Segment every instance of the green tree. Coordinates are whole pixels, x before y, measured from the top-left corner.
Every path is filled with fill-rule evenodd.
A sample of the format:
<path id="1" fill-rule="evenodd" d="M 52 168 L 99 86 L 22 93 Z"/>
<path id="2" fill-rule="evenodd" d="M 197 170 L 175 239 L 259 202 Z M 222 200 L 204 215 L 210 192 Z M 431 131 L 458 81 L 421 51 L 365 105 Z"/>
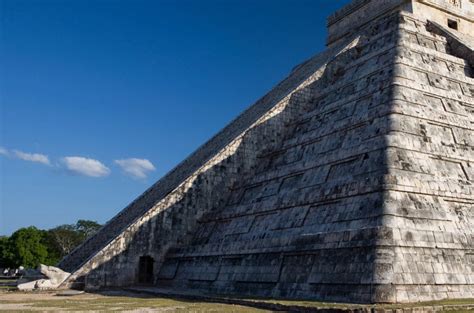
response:
<path id="1" fill-rule="evenodd" d="M 10 267 L 9 266 L 9 260 L 7 259 L 8 251 L 7 252 L 8 244 L 8 237 L 4 236 L 0 236 L 0 268 Z"/>
<path id="2" fill-rule="evenodd" d="M 13 233 L 9 238 L 7 243 L 7 247 L 5 255 L 10 266 L 19 267 L 17 266 L 22 266 L 30 268 L 36 267 L 41 263 L 45 264 L 48 263 L 48 250 L 44 242 L 45 232 L 32 226 L 27 228 L 22 228 Z"/>
<path id="3" fill-rule="evenodd" d="M 58 226 L 48 231 L 49 237 L 51 240 L 51 250 L 59 252 L 60 258 L 61 258 L 68 254 L 77 246 L 83 241 L 83 237 L 77 230 L 75 225 L 68 225 L 64 225 Z"/>
<path id="4" fill-rule="evenodd" d="M 57 255 L 58 261 L 63 257 L 68 254 L 85 240 L 96 233 L 100 229 L 101 225 L 95 221 L 85 220 L 80 220 L 75 224 L 69 224 L 61 225 L 49 230 L 48 233 L 50 253 Z"/>
<path id="5" fill-rule="evenodd" d="M 83 239 L 84 240 L 90 237 L 96 233 L 98 232 L 102 225 L 96 222 L 97 221 L 83 220 L 79 220 L 76 224 L 76 230 L 82 235 Z"/>
<path id="6" fill-rule="evenodd" d="M 15 267 L 22 266 L 30 268 L 36 267 L 40 264 L 51 265 L 56 265 L 63 257 L 69 253 L 86 239 L 96 233 L 100 229 L 101 225 L 94 221 L 84 220 L 80 220 L 75 224 L 67 225 L 61 225 L 47 231 L 38 229 L 34 227 L 22 228 L 18 230 L 9 237 L 0 237 L 0 267 Z"/>
<path id="7" fill-rule="evenodd" d="M 48 256 L 45 264 L 48 265 L 55 265 L 61 260 L 62 256 L 60 249 L 57 246 L 53 236 L 52 235 L 50 231 L 44 231 L 43 242 L 46 247 L 48 252 Z"/>

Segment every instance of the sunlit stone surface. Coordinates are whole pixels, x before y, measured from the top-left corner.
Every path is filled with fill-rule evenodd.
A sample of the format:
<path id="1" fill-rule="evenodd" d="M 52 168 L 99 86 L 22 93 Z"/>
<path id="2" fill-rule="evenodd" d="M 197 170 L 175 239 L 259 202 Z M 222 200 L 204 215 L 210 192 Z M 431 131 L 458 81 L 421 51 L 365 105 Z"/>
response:
<path id="1" fill-rule="evenodd" d="M 210 293 L 360 302 L 401 302 L 474 297 L 474 98 L 473 59 L 474 4 L 469 0 L 363 0 L 353 2 L 330 17 L 327 50 L 296 67 L 286 79 L 110 221 L 100 232 L 63 260 L 59 266 L 73 274 L 67 283 L 89 289 L 146 284 L 180 290 L 194 290 Z"/>

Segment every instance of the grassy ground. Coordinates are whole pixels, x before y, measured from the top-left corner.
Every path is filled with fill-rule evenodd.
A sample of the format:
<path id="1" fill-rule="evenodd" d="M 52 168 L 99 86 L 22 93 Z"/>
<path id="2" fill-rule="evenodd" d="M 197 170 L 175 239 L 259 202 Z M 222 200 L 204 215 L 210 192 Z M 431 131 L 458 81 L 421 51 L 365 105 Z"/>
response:
<path id="1" fill-rule="evenodd" d="M 374 307 L 390 309 L 401 308 L 421 307 L 432 306 L 461 305 L 474 305 L 474 299 L 457 299 L 455 300 L 433 301 L 429 302 L 425 302 L 402 304 L 393 304 L 371 305 L 354 304 L 336 303 L 319 302 L 307 301 L 296 301 L 274 300 L 264 300 L 264 302 L 277 303 L 287 305 L 293 305 L 325 308 L 329 307 L 334 308 L 351 308 L 370 307 Z"/>
<path id="2" fill-rule="evenodd" d="M 240 313 L 247 312 L 270 312 L 246 306 L 241 306 L 206 302 L 202 301 L 195 301 L 179 300 L 160 297 L 150 296 L 142 294 L 113 291 L 105 292 L 101 294 L 92 294 L 86 293 L 74 296 L 65 297 L 57 296 L 55 292 L 4 292 L 0 291 L 0 311 L 5 312 L 52 311 L 84 311 L 107 312 L 224 312 L 236 312 Z M 282 304 L 292 306 L 300 306 L 324 308 L 350 308 L 373 307 L 368 305 L 330 303 L 303 301 L 293 301 L 259 300 L 254 299 L 248 301 L 268 302 Z M 474 299 L 466 299 L 464 300 L 453 300 L 400 305 L 386 305 L 376 306 L 379 308 L 404 308 L 426 306 L 457 305 L 474 304 Z M 449 313 L 474 313 L 474 311 L 449 311 Z"/>
<path id="3" fill-rule="evenodd" d="M 0 292 L 0 311 L 5 312 L 54 311 L 85 311 L 108 312 L 225 312 L 249 313 L 252 312 L 267 312 L 265 311 L 247 307 L 231 305 L 220 304 L 181 300 L 176 300 L 133 294 L 128 295 L 115 293 L 101 294 L 84 294 L 68 297 L 63 297 L 57 296 L 53 293 L 37 292 L 33 293 L 9 292 Z"/>
<path id="4" fill-rule="evenodd" d="M 17 280 L 15 279 L 3 279 L 1 280 L 0 281 L 0 291 L 15 289 L 14 285 L 15 287 Z"/>

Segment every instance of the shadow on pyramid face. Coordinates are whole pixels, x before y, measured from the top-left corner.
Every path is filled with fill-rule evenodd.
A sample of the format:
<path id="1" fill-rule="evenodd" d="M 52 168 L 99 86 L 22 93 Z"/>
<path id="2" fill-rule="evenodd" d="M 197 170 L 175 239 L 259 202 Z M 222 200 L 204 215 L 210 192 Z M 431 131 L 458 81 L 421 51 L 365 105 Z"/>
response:
<path id="1" fill-rule="evenodd" d="M 474 250 L 473 215 L 474 148 L 473 109 L 474 84 L 468 76 L 472 49 L 453 31 L 429 32 L 425 11 L 412 13 L 390 11 L 400 5 L 422 3 L 397 0 L 381 1 L 356 1 L 330 18 L 328 50 L 296 67 L 291 75 L 116 216 L 97 234 L 63 260 L 62 268 L 74 272 L 71 279 L 80 277 L 88 290 L 106 288 L 145 285 L 177 291 L 243 296 L 379 303 L 474 297 Z"/>
<path id="2" fill-rule="evenodd" d="M 400 15 L 394 14 L 369 27 L 343 48 L 328 57 L 325 65 L 309 74 L 304 86 L 289 94 L 201 167 L 174 190 L 161 199 L 155 199 L 153 207 L 142 208 L 146 213 L 134 222 L 86 265 L 83 279 L 88 290 L 145 284 L 173 290 L 192 290 L 203 293 L 358 302 L 394 302 L 393 250 L 383 247 L 394 243 L 393 230 L 384 226 L 384 201 L 390 199 L 383 187 L 393 182 L 387 180 L 389 158 L 398 157 L 406 170 L 410 170 L 409 155 L 398 154 L 393 156 L 387 151 L 387 135 L 393 126 L 394 62 L 398 53 Z M 304 65 L 295 71 L 306 71 Z"/>

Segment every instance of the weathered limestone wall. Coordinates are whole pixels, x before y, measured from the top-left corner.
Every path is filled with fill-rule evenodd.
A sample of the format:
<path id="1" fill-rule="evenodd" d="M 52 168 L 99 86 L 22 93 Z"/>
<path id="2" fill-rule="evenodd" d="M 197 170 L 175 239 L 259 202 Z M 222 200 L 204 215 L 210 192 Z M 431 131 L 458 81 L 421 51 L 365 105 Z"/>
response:
<path id="1" fill-rule="evenodd" d="M 261 121 L 245 133 L 233 149 L 225 148 L 226 154 L 195 175 L 203 178 L 190 181 L 191 187 L 170 193 L 171 200 L 161 202 L 81 268 L 74 276 L 87 275 L 86 288 L 136 284 L 139 256 L 150 255 L 155 259 L 155 282 L 161 286 L 167 285 L 176 288 L 196 288 L 207 291 L 292 297 L 307 297 L 370 302 L 378 291 L 371 288 L 373 265 L 376 257 L 375 244 L 384 231 L 381 225 L 383 194 L 381 190 L 385 169 L 384 162 L 385 133 L 387 133 L 391 79 L 396 40 L 397 16 L 392 16 L 371 26 L 353 40 L 328 63 L 311 81 L 278 105 Z M 310 275 L 292 272 L 297 262 L 304 262 Z M 236 176 L 228 175 L 227 168 L 247 169 Z M 225 163 L 224 175 L 207 176 Z M 210 194 L 216 186 L 222 187 L 214 194 Z M 168 256 L 162 267 L 163 256 L 168 251 Z M 340 283 L 349 280 L 350 284 Z"/>
<path id="2" fill-rule="evenodd" d="M 129 285 L 137 282 L 138 257 L 146 252 L 155 258 L 157 270 L 160 260 L 168 248 L 192 235 L 196 222 L 205 213 L 211 212 L 226 203 L 233 185 L 243 176 L 254 171 L 259 155 L 273 149 L 286 135 L 282 132 L 300 107 L 297 103 L 306 96 L 302 89 L 322 75 L 327 61 L 344 48 L 335 47 L 297 67 L 289 77 L 206 144 L 108 223 L 100 232 L 62 261 L 61 265 L 65 268 L 73 268 L 74 274 L 68 282 L 73 282 L 88 274 L 88 287 L 94 288 L 94 279 L 98 279 L 97 286 L 106 286 Z M 192 173 L 169 192 L 164 193 L 186 173 Z M 116 268 L 124 269 L 122 275 L 115 275 Z M 111 272 L 102 270 L 106 263 Z M 102 278 L 93 278 L 100 272 Z M 205 161 L 208 155 L 212 156 L 211 160 Z M 88 273 L 99 267 L 93 274 Z M 136 246 L 131 245 L 136 240 Z M 218 150 L 225 143 L 224 148 Z M 235 135 L 239 130 L 243 131 Z"/>
<path id="3" fill-rule="evenodd" d="M 329 19 L 331 44 L 327 52 L 297 67 L 291 76 L 105 226 L 103 230 L 62 262 L 64 266 L 76 269 L 70 281 L 83 278 L 88 289 L 126 286 L 138 283 L 139 257 L 150 256 L 154 259 L 152 282 L 157 286 L 178 289 L 194 289 L 202 292 L 359 302 L 399 302 L 474 297 L 474 73 L 468 61 L 474 54 L 469 44 L 456 43 L 461 37 L 473 42 L 467 34 L 454 38 L 451 31 L 433 31 L 420 11 L 408 12 L 412 1 L 358 0 Z M 349 21 L 360 18 L 364 12 L 371 14 L 348 33 Z"/>
<path id="4" fill-rule="evenodd" d="M 328 29 L 327 46 L 330 47 L 333 45 L 345 40 L 369 23 L 383 15 L 389 14 L 389 12 L 396 10 L 404 10 L 410 12 L 412 11 L 412 0 L 355 0 L 350 3 L 328 17 L 327 22 Z"/>
<path id="5" fill-rule="evenodd" d="M 372 285 L 377 240 L 386 236 L 381 223 L 383 203 L 382 183 L 386 168 L 384 150 L 389 121 L 390 86 L 397 33 L 398 16 L 392 16 L 372 25 L 326 66 L 320 78 L 298 92 L 299 97 L 288 103 L 285 110 L 291 112 L 285 123 L 265 133 L 264 141 L 252 147 L 253 151 L 262 146 L 255 168 L 241 176 L 228 192 L 227 202 L 197 219 L 197 229 L 189 239 L 183 238 L 168 254 L 163 266 L 157 265 L 155 283 L 176 288 L 196 288 L 203 291 L 273 296 L 322 298 L 346 301 L 374 301 L 382 296 Z M 155 245 L 161 233 L 151 222 L 149 227 L 145 223 L 125 237 L 123 248 L 113 250 L 114 256 L 89 273 L 86 281 L 87 287 L 130 284 L 136 274 L 137 260 L 140 255 L 150 255 L 158 259 L 161 244 Z M 268 127 L 264 125 L 248 136 L 252 138 Z M 117 273 L 119 269 L 130 276 L 123 279 Z M 301 262 L 302 273 L 292 271 Z M 268 146 L 264 142 L 273 142 L 277 144 Z M 183 210 L 188 211 L 191 207 L 185 206 Z"/>
<path id="6" fill-rule="evenodd" d="M 391 15 L 366 26 L 359 34 L 358 45 L 337 57 L 334 63 L 328 65 L 321 79 L 307 87 L 311 96 L 304 105 L 305 109 L 287 129 L 288 135 L 279 147 L 262 156 L 260 169 L 234 187 L 233 196 L 227 206 L 215 214 L 204 216 L 199 222 L 198 232 L 191 241 L 170 251 L 158 275 L 157 285 L 184 289 L 195 288 L 206 292 L 277 297 L 304 298 L 358 302 L 378 302 L 391 300 L 391 286 L 377 285 L 386 274 L 385 264 L 379 264 L 380 255 L 378 242 L 387 238 L 389 229 L 383 225 L 385 193 L 383 187 L 388 168 L 386 153 L 386 137 L 391 129 L 393 69 L 398 39 L 398 15 Z"/>
<path id="7" fill-rule="evenodd" d="M 399 51 L 396 58 L 394 100 L 392 107 L 391 123 L 387 149 L 389 170 L 387 178 L 384 226 L 390 229 L 390 239 L 380 242 L 385 252 L 384 263 L 387 269 L 385 277 L 379 282 L 393 285 L 392 299 L 399 302 L 454 298 L 474 298 L 474 82 L 470 65 L 464 60 L 451 55 L 451 48 L 445 38 L 428 32 L 425 21 L 416 19 L 411 15 L 405 14 L 401 26 Z"/>
<path id="8" fill-rule="evenodd" d="M 153 257 L 156 262 L 155 266 L 158 271 L 160 267 L 160 261 L 169 248 L 183 242 L 187 242 L 194 234 L 197 222 L 206 214 L 212 214 L 226 204 L 231 195 L 229 192 L 238 181 L 240 177 L 255 171 L 259 154 L 273 147 L 277 140 L 268 140 L 268 136 L 275 133 L 284 137 L 284 124 L 290 122 L 291 114 L 291 108 L 287 106 L 289 101 L 295 101 L 304 95 L 296 94 L 283 101 L 268 113 L 259 121 L 195 173 L 169 195 L 162 200 L 137 221 L 129 227 L 116 239 L 83 267 L 80 272 L 94 270 L 88 274 L 86 283 L 88 288 L 111 286 L 122 286 L 137 283 L 137 274 L 139 257 L 145 255 Z M 118 268 L 122 270 L 125 275 L 117 275 Z"/>
<path id="9" fill-rule="evenodd" d="M 335 43 L 342 41 L 368 23 L 375 19 L 392 11 L 402 11 L 413 14 L 419 19 L 423 21 L 430 20 L 446 26 L 449 19 L 458 23 L 458 31 L 463 34 L 474 36 L 474 2 L 470 0 L 367 0 L 355 0 L 328 17 L 328 34 L 327 45 L 330 46 Z"/>
<path id="10" fill-rule="evenodd" d="M 447 25 L 448 18 L 458 23 L 458 31 L 463 34 L 474 36 L 474 2 L 467 0 L 420 0 L 413 2 L 413 9 L 412 11 L 415 16 L 422 21 L 426 21 L 428 20 L 436 22 L 442 25 Z"/>
<path id="11" fill-rule="evenodd" d="M 152 208 L 172 193 L 201 168 L 213 163 L 212 159 L 231 151 L 235 150 L 234 146 L 247 131 L 279 111 L 273 109 L 279 105 L 279 110 L 281 110 L 295 91 L 315 80 L 320 74 L 327 60 L 340 50 L 341 46 L 336 46 L 298 66 L 287 79 L 283 81 L 270 92 L 244 112 L 221 131 L 151 187 L 113 218 L 100 230 L 98 234 L 90 238 L 61 261 L 59 265 L 62 269 L 72 272 L 78 269 L 93 256 L 119 236 L 125 230 Z"/>

